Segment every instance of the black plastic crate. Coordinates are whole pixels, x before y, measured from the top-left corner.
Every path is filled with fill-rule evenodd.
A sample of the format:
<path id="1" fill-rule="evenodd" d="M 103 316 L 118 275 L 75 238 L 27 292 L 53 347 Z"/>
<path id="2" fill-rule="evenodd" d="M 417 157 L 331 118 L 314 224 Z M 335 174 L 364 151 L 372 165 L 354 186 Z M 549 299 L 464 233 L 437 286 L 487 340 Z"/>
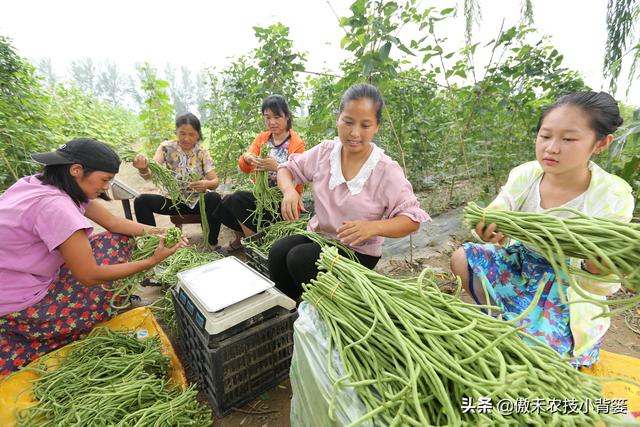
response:
<path id="1" fill-rule="evenodd" d="M 247 243 L 255 243 L 259 244 L 264 236 L 263 232 L 259 232 L 249 237 L 242 239 L 242 244 L 243 244 L 245 253 L 247 257 L 247 263 L 253 268 L 268 278 L 269 277 L 268 260 L 268 254 L 263 253 L 263 252 L 252 247 L 247 246 Z"/>
<path id="2" fill-rule="evenodd" d="M 281 382 L 288 377 L 293 348 L 293 323 L 297 317 L 297 312 L 288 312 L 256 324 L 243 331 L 218 342 L 217 346 L 209 347 L 210 340 L 197 326 L 191 317 L 186 313 L 185 308 L 177 298 L 174 290 L 173 297 L 180 338 L 180 345 L 185 363 L 189 365 L 192 374 L 190 380 L 197 383 L 206 396 L 217 417 L 222 417 L 236 407 L 240 407 Z"/>

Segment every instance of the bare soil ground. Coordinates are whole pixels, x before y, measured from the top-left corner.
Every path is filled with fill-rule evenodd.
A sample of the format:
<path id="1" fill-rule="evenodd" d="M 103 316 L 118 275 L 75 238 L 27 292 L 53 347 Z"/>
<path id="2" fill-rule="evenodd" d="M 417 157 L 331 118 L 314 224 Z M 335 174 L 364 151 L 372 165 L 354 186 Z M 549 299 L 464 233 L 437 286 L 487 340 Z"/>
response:
<path id="1" fill-rule="evenodd" d="M 406 277 L 415 275 L 427 266 L 435 270 L 443 281 L 448 280 L 450 255 L 458 246 L 468 238 L 467 232 L 453 222 L 460 214 L 460 209 L 452 209 L 451 194 L 429 192 L 420 195 L 421 203 L 430 210 L 431 214 L 440 213 L 429 226 L 427 233 L 438 230 L 445 230 L 444 234 L 435 233 L 436 238 L 428 239 L 422 247 L 414 248 L 412 259 L 408 250 L 395 255 L 384 256 L 376 268 L 379 272 L 396 277 Z M 290 401 L 292 393 L 290 383 L 286 380 L 247 404 L 223 418 L 215 420 L 214 426 L 225 427 L 272 427 L 289 426 Z M 632 329 L 640 330 L 640 309 L 635 307 L 634 311 L 626 313 L 627 320 L 631 328 L 625 323 L 625 315 L 614 316 L 603 346 L 604 350 L 640 358 L 640 334 Z M 123 165 L 118 177 L 132 187 L 141 192 L 157 192 L 150 182 L 142 180 L 130 165 Z M 186 225 L 183 230 L 190 240 L 197 242 L 201 240 L 200 225 Z M 141 292 L 143 302 L 149 303 L 159 296 L 156 288 L 144 288 Z M 233 233 L 223 225 L 220 236 L 220 244 L 225 245 L 233 239 Z M 120 202 L 113 201 L 104 203 L 110 211 L 118 215 L 124 215 Z M 155 216 L 159 226 L 170 226 L 168 217 Z M 242 257 L 241 251 L 236 251 L 233 255 Z"/>

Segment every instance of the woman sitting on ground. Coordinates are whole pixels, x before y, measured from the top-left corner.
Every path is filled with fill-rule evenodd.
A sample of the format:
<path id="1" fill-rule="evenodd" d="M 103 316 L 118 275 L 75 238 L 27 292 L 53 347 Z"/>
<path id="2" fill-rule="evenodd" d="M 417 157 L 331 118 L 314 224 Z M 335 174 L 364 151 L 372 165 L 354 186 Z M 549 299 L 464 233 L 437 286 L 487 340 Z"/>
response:
<path id="1" fill-rule="evenodd" d="M 111 181 L 119 170 L 120 160 L 115 152 L 105 144 L 91 139 L 74 139 L 53 152 L 34 154 L 33 159 L 46 165 L 41 174 L 21 178 L 0 196 L 0 284 L 0 375 L 9 374 L 42 355 L 83 337 L 99 322 L 105 321 L 118 313 L 111 309 L 111 281 L 124 278 L 155 266 L 186 244 L 186 240 L 169 249 L 162 242 L 150 258 L 127 263 L 136 242 L 129 236 L 140 236 L 147 233 L 160 234 L 162 230 L 112 215 L 107 209 L 95 200 L 108 190 Z M 107 232 L 92 235 L 90 220 L 105 228 Z M 119 299 L 115 298 L 115 305 L 119 305 Z"/>

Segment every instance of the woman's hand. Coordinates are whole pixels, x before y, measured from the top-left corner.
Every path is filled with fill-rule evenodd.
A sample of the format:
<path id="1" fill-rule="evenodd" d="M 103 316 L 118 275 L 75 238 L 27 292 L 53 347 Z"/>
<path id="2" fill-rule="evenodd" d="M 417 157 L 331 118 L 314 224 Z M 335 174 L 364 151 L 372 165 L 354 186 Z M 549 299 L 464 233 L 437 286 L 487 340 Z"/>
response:
<path id="1" fill-rule="evenodd" d="M 152 257 L 154 264 L 159 264 L 165 259 L 172 255 L 179 249 L 185 247 L 188 243 L 188 239 L 184 238 L 174 246 L 170 248 L 165 247 L 164 242 L 165 244 L 165 239 L 163 236 Z"/>
<path id="2" fill-rule="evenodd" d="M 252 166 L 255 166 L 256 164 L 256 160 L 259 160 L 259 157 L 253 153 L 251 152 L 247 152 L 243 154 L 243 157 L 246 163 Z"/>
<path id="3" fill-rule="evenodd" d="M 380 235 L 379 227 L 376 221 L 357 220 L 353 221 L 344 221 L 342 226 L 337 229 L 337 236 L 340 241 L 345 244 L 354 246 L 362 243 L 368 239 L 375 236 Z"/>
<path id="4" fill-rule="evenodd" d="M 193 190 L 197 192 L 206 192 L 210 185 L 210 181 L 208 180 L 200 180 L 189 183 L 188 187 Z"/>
<path id="5" fill-rule="evenodd" d="M 149 234 L 159 235 L 163 235 L 167 232 L 167 228 L 165 227 L 149 227 L 144 230 L 144 231 Z"/>
<path id="6" fill-rule="evenodd" d="M 141 153 L 136 155 L 132 163 L 133 166 L 137 169 L 142 172 L 146 172 L 148 169 L 149 163 L 147 157 L 143 154 Z"/>
<path id="7" fill-rule="evenodd" d="M 266 157 L 268 158 L 263 159 L 257 158 L 254 163 L 257 170 L 273 171 L 277 171 L 278 167 L 278 163 L 276 159 L 271 156 Z"/>
<path id="8" fill-rule="evenodd" d="M 293 221 L 299 219 L 299 211 L 304 211 L 304 209 L 300 194 L 294 189 L 285 192 L 283 196 L 281 208 L 281 212 L 284 219 L 288 221 Z"/>
<path id="9" fill-rule="evenodd" d="M 479 238 L 488 243 L 498 244 L 502 244 L 506 241 L 506 236 L 500 232 L 495 232 L 497 225 L 494 223 L 489 224 L 486 228 L 484 222 L 480 222 L 476 225 L 475 230 Z"/>

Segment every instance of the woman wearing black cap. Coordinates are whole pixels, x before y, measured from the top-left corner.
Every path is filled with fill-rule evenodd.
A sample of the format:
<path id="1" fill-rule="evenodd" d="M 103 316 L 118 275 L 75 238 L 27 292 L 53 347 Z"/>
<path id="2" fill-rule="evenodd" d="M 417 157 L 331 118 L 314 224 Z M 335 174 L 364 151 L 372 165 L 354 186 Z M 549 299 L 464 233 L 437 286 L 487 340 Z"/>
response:
<path id="1" fill-rule="evenodd" d="M 97 323 L 115 315 L 110 306 L 112 292 L 107 290 L 109 282 L 129 276 L 154 266 L 185 245 L 186 240 L 168 249 L 162 243 L 150 258 L 127 263 L 134 241 L 131 237 L 159 231 L 154 228 L 112 215 L 105 207 L 94 201 L 106 191 L 119 168 L 120 160 L 115 152 L 105 144 L 92 139 L 74 139 L 53 152 L 32 155 L 33 159 L 45 165 L 41 174 L 21 178 L 0 196 L 0 321 L 0 375 L 12 372 L 36 358 L 81 337 Z M 92 227 L 88 219 L 107 229 L 105 233 L 91 235 Z"/>

